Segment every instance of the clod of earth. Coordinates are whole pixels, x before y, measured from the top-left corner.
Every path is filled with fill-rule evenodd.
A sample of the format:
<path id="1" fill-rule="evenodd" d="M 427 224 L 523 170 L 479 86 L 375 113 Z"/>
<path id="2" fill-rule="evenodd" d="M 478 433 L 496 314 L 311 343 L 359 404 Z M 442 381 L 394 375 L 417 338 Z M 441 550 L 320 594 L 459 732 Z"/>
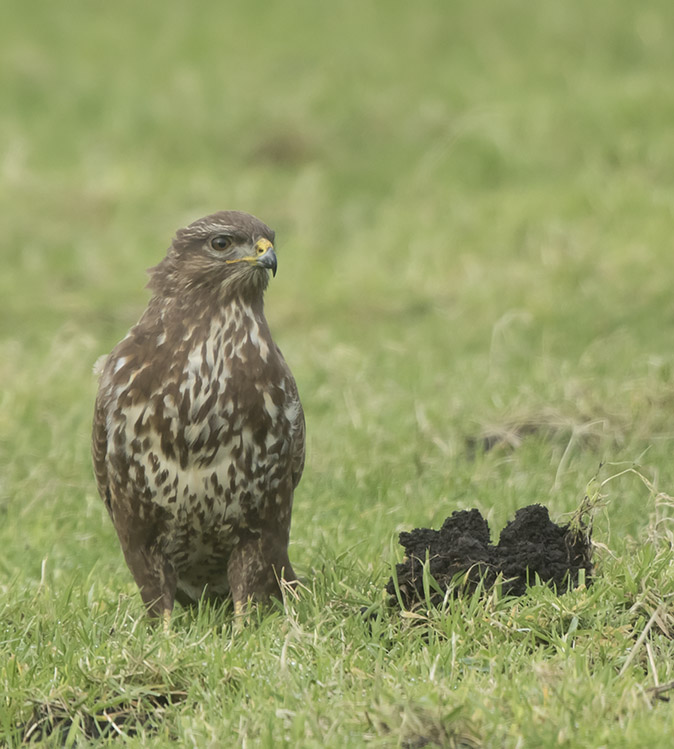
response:
<path id="1" fill-rule="evenodd" d="M 591 582 L 591 530 L 579 524 L 560 526 L 551 521 L 546 507 L 536 504 L 519 509 L 514 518 L 502 531 L 497 546 L 492 545 L 488 523 L 477 509 L 455 512 L 445 520 L 440 530 L 421 528 L 400 534 L 399 541 L 405 550 L 405 560 L 396 566 L 397 585 L 402 603 L 407 609 L 427 600 L 424 583 L 424 563 L 428 558 L 428 572 L 435 583 L 425 584 L 432 604 L 436 605 L 442 602 L 448 589 L 455 593 L 474 591 L 481 580 L 486 590 L 500 579 L 504 595 L 523 595 L 528 585 L 539 581 L 552 585 L 559 593 L 578 586 L 582 569 L 586 585 Z M 397 597 L 395 580 L 391 577 L 385 589 L 392 596 Z"/>
<path id="2" fill-rule="evenodd" d="M 177 690 L 165 694 L 157 693 L 148 693 L 139 698 L 131 700 L 118 701 L 112 698 L 109 707 L 102 707 L 99 702 L 97 712 L 90 712 L 80 699 L 74 696 L 72 703 L 64 698 L 49 702 L 34 701 L 33 713 L 29 721 L 24 725 L 16 727 L 23 732 L 22 744 L 40 743 L 48 739 L 56 746 L 69 746 L 68 738 L 74 724 L 87 740 L 96 741 L 117 736 L 129 737 L 138 735 L 142 729 L 146 734 L 153 733 L 162 722 L 164 714 L 167 708 L 183 701 L 188 696 L 186 692 Z"/>

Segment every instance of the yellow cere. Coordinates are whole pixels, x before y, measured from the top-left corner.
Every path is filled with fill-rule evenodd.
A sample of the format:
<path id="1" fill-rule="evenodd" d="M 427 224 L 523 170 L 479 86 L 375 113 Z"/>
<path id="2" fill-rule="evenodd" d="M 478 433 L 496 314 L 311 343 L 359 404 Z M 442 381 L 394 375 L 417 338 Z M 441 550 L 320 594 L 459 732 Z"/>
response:
<path id="1" fill-rule="evenodd" d="M 251 263 L 256 262 L 258 257 L 265 253 L 269 249 L 274 247 L 271 242 L 265 238 L 261 238 L 255 243 L 254 249 L 257 255 L 227 260 L 225 261 L 227 264 L 231 264 L 245 261 Z"/>
<path id="2" fill-rule="evenodd" d="M 255 249 L 258 255 L 264 254 L 268 249 L 273 248 L 273 246 L 271 242 L 265 238 L 260 238 L 255 245 Z"/>

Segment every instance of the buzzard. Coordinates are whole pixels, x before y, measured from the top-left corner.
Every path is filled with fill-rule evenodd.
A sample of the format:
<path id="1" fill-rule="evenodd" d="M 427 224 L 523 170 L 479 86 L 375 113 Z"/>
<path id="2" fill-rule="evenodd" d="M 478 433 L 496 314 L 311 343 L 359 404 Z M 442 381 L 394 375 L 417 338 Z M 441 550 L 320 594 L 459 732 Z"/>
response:
<path id="1" fill-rule="evenodd" d="M 92 451 L 97 487 L 114 524 L 124 556 L 150 615 L 168 617 L 176 600 L 185 606 L 203 597 L 232 597 L 236 613 L 241 613 L 248 598 L 263 600 L 279 592 L 279 579 L 296 580 L 287 552 L 294 491 L 303 471 L 305 447 L 304 417 L 295 381 L 271 334 L 262 308 L 270 270 L 275 276 L 277 265 L 273 231 L 255 217 L 238 211 L 222 211 L 201 219 L 178 231 L 163 261 L 149 271 L 152 296 L 142 317 L 102 363 L 93 424 Z"/>

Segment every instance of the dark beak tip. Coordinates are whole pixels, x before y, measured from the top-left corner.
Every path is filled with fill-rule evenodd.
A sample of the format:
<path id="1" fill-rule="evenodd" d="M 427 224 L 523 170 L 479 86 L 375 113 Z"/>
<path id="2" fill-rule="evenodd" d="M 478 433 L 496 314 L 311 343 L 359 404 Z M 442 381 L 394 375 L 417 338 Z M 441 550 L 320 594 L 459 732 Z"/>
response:
<path id="1" fill-rule="evenodd" d="M 273 248 L 269 248 L 261 258 L 258 262 L 263 267 L 271 271 L 274 277 L 276 275 L 277 269 L 277 258 Z"/>

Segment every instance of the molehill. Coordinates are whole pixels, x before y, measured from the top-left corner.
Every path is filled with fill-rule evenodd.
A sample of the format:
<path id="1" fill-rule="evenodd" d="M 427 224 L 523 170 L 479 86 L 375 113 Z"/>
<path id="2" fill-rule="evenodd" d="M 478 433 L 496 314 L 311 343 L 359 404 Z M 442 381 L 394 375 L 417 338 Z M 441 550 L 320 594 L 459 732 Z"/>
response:
<path id="1" fill-rule="evenodd" d="M 400 534 L 399 541 L 405 550 L 405 560 L 396 566 L 397 581 L 403 605 L 408 609 L 426 600 L 423 583 L 423 564 L 427 558 L 430 574 L 442 592 L 430 587 L 431 604 L 441 603 L 448 588 L 453 585 L 452 594 L 474 591 L 480 580 L 488 590 L 501 575 L 503 595 L 523 595 L 528 585 L 539 580 L 552 586 L 560 593 L 579 585 L 579 571 L 585 570 L 584 582 L 590 585 L 592 572 L 591 551 L 591 532 L 589 528 L 568 525 L 560 526 L 551 521 L 546 507 L 535 504 L 517 510 L 515 517 L 501 532 L 498 545 L 492 545 L 488 523 L 477 509 L 455 512 L 445 520 L 440 530 L 421 528 Z M 395 585 L 392 577 L 385 588 L 390 595 L 396 597 Z"/>

